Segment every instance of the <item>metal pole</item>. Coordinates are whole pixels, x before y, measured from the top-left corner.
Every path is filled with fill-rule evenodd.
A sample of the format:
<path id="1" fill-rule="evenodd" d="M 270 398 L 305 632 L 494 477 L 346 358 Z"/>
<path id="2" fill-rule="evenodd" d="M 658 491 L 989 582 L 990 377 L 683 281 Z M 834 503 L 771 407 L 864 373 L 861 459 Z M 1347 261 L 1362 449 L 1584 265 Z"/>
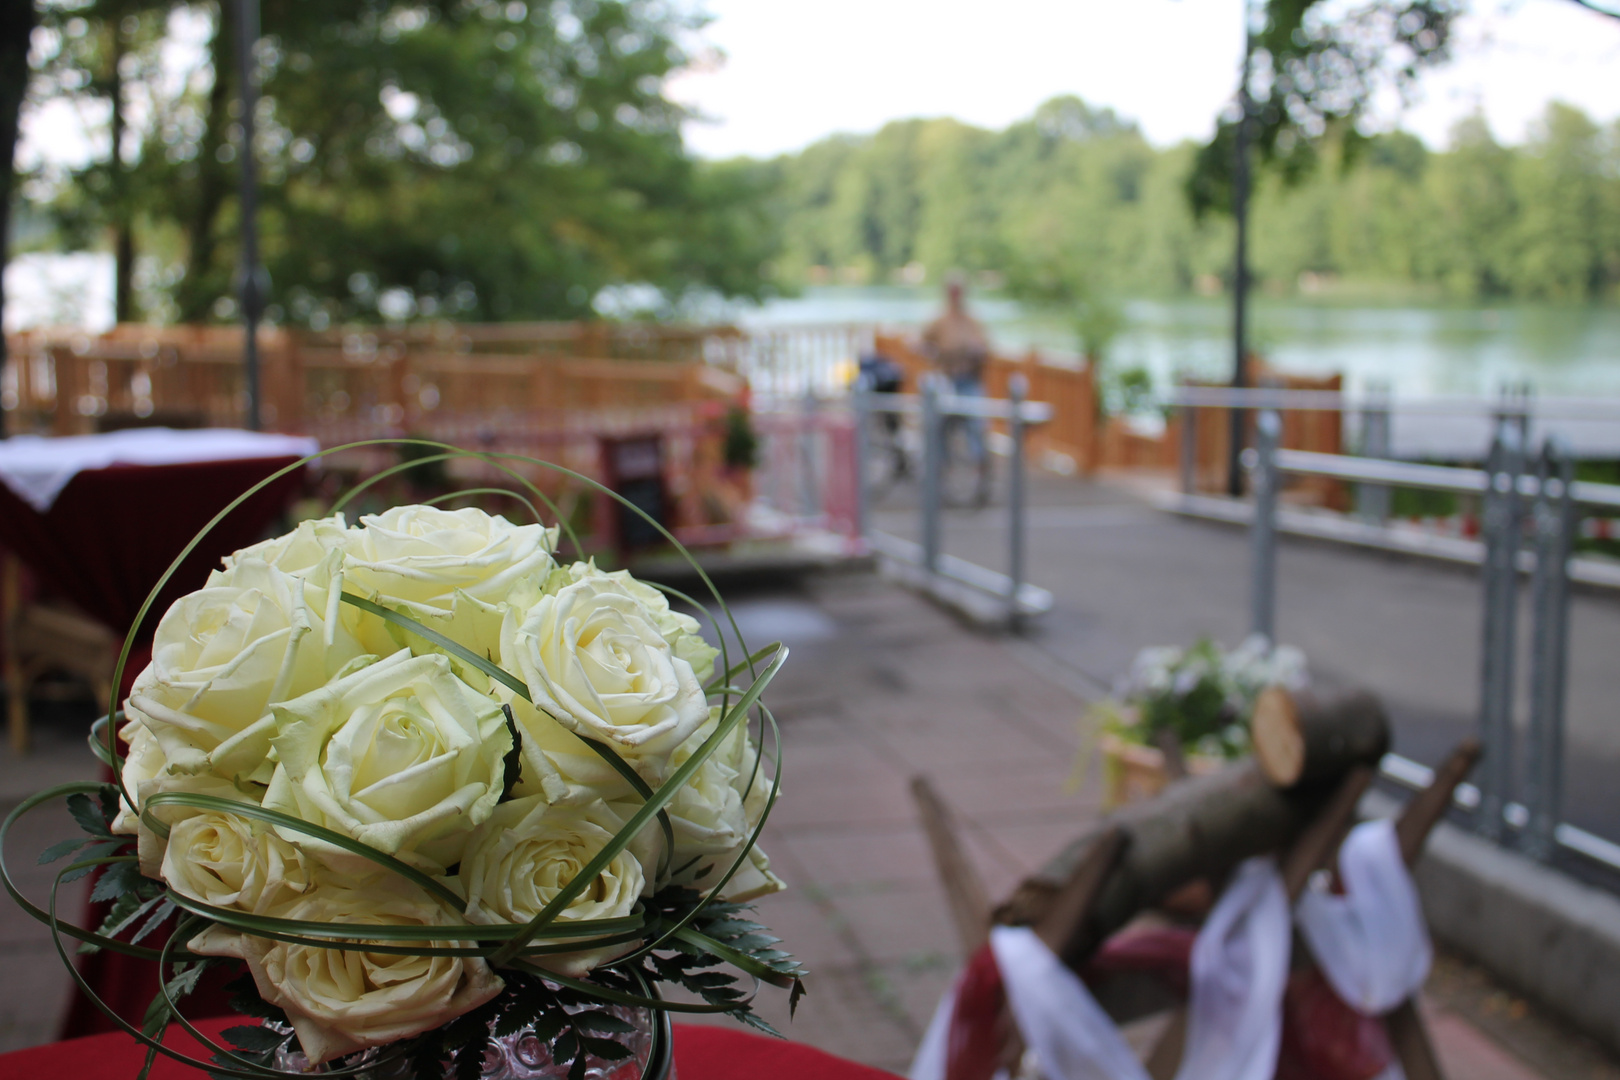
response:
<path id="1" fill-rule="evenodd" d="M 1523 470 L 1524 454 L 1519 425 L 1510 417 L 1501 418 L 1488 460 L 1483 526 L 1485 549 L 1483 567 L 1484 627 L 1481 672 L 1480 735 L 1485 754 L 1479 782 L 1481 799 L 1475 827 L 1489 839 L 1501 839 L 1503 828 L 1503 810 L 1508 800 L 1512 779 L 1513 745 L 1513 673 L 1518 584 L 1516 563 L 1522 528 L 1522 508 L 1517 482 Z"/>
<path id="2" fill-rule="evenodd" d="M 923 477 L 921 507 L 921 530 L 925 567 L 930 574 L 937 574 L 940 549 L 942 427 L 939 409 L 939 389 L 937 377 L 931 375 L 925 379 L 923 389 Z"/>
<path id="3" fill-rule="evenodd" d="M 1534 621 L 1531 670 L 1531 711 L 1527 753 L 1525 802 L 1529 810 L 1529 824 L 1522 837 L 1522 848 L 1533 857 L 1547 862 L 1556 850 L 1556 829 L 1561 817 L 1563 786 L 1563 743 L 1569 613 L 1568 565 L 1577 517 L 1571 490 L 1574 463 L 1568 446 L 1557 436 L 1549 436 L 1544 443 L 1538 470 L 1539 488 L 1533 511 L 1536 563 L 1532 589 Z"/>
<path id="4" fill-rule="evenodd" d="M 870 499 L 869 482 L 870 428 L 872 413 L 870 409 L 870 389 L 868 375 L 862 374 L 855 379 L 852 403 L 854 424 L 855 512 L 856 538 L 864 545 L 869 535 L 869 507 Z"/>
<path id="5" fill-rule="evenodd" d="M 244 328 L 244 378 L 246 393 L 246 428 L 258 431 L 262 425 L 257 327 L 261 318 L 264 299 L 262 269 L 259 262 L 257 220 L 257 167 L 255 151 L 255 114 L 258 95 L 255 50 L 260 28 L 258 0 L 238 0 L 236 56 L 239 76 L 242 135 L 240 150 L 240 225 L 241 229 L 240 298 Z"/>
<path id="6" fill-rule="evenodd" d="M 817 479 L 816 456 L 814 443 L 817 402 L 813 389 L 806 385 L 801 399 L 802 407 L 798 440 L 800 464 L 800 495 L 801 513 L 804 518 L 813 519 L 819 516 L 821 509 Z"/>
<path id="7" fill-rule="evenodd" d="M 1025 526 L 1025 428 L 1023 409 L 1028 391 L 1028 379 L 1021 373 L 1014 373 L 1009 380 L 1011 454 L 1008 499 L 1009 514 L 1008 593 L 1008 620 L 1010 628 L 1017 630 L 1022 622 L 1020 591 L 1025 578 L 1026 541 Z"/>
<path id="8" fill-rule="evenodd" d="M 1391 451 L 1390 391 L 1387 383 L 1381 381 L 1369 385 L 1367 398 L 1361 416 L 1361 454 L 1365 457 L 1383 459 L 1389 458 Z M 1356 494 L 1359 514 L 1363 519 L 1381 525 L 1386 523 L 1391 511 L 1391 488 L 1386 485 L 1364 483 L 1358 485 Z"/>
<path id="9" fill-rule="evenodd" d="M 1181 405 L 1179 412 L 1181 421 L 1180 440 L 1180 476 L 1182 493 L 1186 495 L 1194 494 L 1196 490 L 1197 444 L 1197 408 L 1191 405 Z"/>
<path id="10" fill-rule="evenodd" d="M 1278 476 L 1275 465 L 1275 455 L 1281 431 L 1280 417 L 1276 411 L 1268 409 L 1259 413 L 1256 426 L 1257 443 L 1253 457 L 1254 467 L 1250 482 L 1254 492 L 1254 515 L 1251 533 L 1252 554 L 1251 575 L 1251 632 L 1265 635 L 1268 642 L 1274 642 L 1276 561 L 1275 556 L 1275 527 Z"/>
<path id="11" fill-rule="evenodd" d="M 1247 297 L 1249 285 L 1247 254 L 1248 201 L 1250 181 L 1249 148 L 1252 107 L 1249 87 L 1254 49 L 1250 5 L 1246 0 L 1244 7 L 1245 29 L 1245 47 L 1238 98 L 1240 113 L 1236 134 L 1233 169 L 1233 210 L 1236 238 L 1233 279 L 1233 308 L 1234 348 L 1232 386 L 1239 389 L 1248 386 L 1247 339 Z M 1228 494 L 1235 498 L 1242 495 L 1241 453 L 1245 439 L 1245 411 L 1234 407 L 1230 412 L 1228 471 Z"/>

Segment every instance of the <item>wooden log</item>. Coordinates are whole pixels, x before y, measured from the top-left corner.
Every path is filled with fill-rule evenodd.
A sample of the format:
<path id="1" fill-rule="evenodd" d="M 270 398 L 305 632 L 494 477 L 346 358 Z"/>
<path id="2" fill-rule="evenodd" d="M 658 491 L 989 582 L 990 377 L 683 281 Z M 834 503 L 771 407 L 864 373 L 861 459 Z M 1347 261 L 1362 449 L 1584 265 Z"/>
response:
<path id="1" fill-rule="evenodd" d="M 1315 871 L 1330 867 L 1335 855 L 1355 821 L 1359 800 L 1371 784 L 1374 774 L 1371 767 L 1355 766 L 1343 779 L 1329 802 L 1292 845 L 1282 862 L 1281 873 L 1285 890 L 1291 903 L 1298 899 Z"/>
<path id="2" fill-rule="evenodd" d="M 1409 868 L 1415 865 L 1429 834 L 1450 808 L 1457 788 L 1467 776 L 1481 756 L 1482 748 L 1476 739 L 1468 738 L 1459 743 L 1434 774 L 1428 787 L 1413 797 L 1397 820 L 1395 828 L 1403 859 Z"/>
<path id="3" fill-rule="evenodd" d="M 1180 887 L 1199 878 L 1220 879 L 1245 858 L 1286 848 L 1333 794 L 1332 789 L 1313 784 L 1285 792 L 1269 783 L 1253 763 L 1244 761 L 1210 775 L 1191 778 L 1172 785 L 1156 799 L 1124 808 L 1108 821 L 1075 840 L 1038 873 L 1025 881 L 995 913 L 999 923 L 1035 925 L 1048 912 L 1063 884 L 1104 835 L 1110 823 L 1119 827 L 1125 848 L 1099 889 L 1087 915 L 1073 931 L 1060 954 L 1071 967 L 1078 967 L 1102 941 L 1144 909 L 1156 905 Z"/>
<path id="4" fill-rule="evenodd" d="M 1380 701 L 1372 694 L 1359 691 L 1326 699 L 1306 693 L 1295 695 L 1275 685 L 1260 693 L 1249 727 L 1256 760 L 1267 779 L 1281 788 L 1313 783 L 1338 775 L 1353 764 L 1375 764 L 1389 748 L 1388 719 Z"/>
<path id="5" fill-rule="evenodd" d="M 911 790 L 931 846 L 937 872 L 945 891 L 965 957 L 971 956 L 986 940 L 991 920 L 991 906 L 983 880 L 963 849 L 955 820 L 926 777 L 919 775 L 911 780 Z"/>
<path id="6" fill-rule="evenodd" d="M 1065 884 L 1053 897 L 1047 909 L 1032 927 L 1037 936 L 1055 953 L 1061 956 L 1069 946 L 1076 927 L 1082 926 L 1103 883 L 1123 850 L 1125 834 L 1116 826 L 1108 826 L 1090 847 Z"/>
<path id="7" fill-rule="evenodd" d="M 1414 866 L 1430 833 L 1451 806 L 1455 791 L 1480 758 L 1482 749 L 1477 739 L 1466 739 L 1457 746 L 1435 773 L 1429 785 L 1409 802 L 1397 820 L 1395 829 L 1404 862 L 1410 868 Z M 1443 1072 L 1415 998 L 1410 998 L 1385 1017 L 1386 1030 L 1392 1048 L 1408 1080 L 1443 1080 Z"/>

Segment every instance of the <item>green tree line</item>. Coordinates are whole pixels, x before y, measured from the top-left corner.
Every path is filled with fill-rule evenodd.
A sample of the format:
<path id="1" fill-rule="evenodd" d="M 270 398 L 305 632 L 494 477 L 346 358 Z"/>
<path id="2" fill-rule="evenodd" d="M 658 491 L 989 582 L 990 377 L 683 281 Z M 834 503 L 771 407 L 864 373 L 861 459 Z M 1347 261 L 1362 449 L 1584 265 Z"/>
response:
<path id="1" fill-rule="evenodd" d="M 751 165 L 772 192 L 781 233 L 776 273 L 785 282 L 939 277 L 950 269 L 999 272 L 1034 298 L 1055 291 L 1041 282 L 1062 278 L 1072 293 L 1165 294 L 1220 286 L 1231 275 L 1232 225 L 1224 216 L 1194 214 L 1187 194 L 1198 146 L 1153 147 L 1132 122 L 1070 96 L 1048 101 L 1028 119 L 994 132 L 947 119 L 895 121 L 870 136 L 833 136 L 794 154 Z M 1344 140 L 1328 135 L 1303 175 L 1262 171 L 1252 209 L 1252 272 L 1263 290 L 1342 288 L 1368 293 L 1468 300 L 1506 298 L 1568 302 L 1620 300 L 1620 122 L 1602 126 L 1574 107 L 1551 103 L 1522 146 L 1503 145 L 1478 116 L 1458 123 L 1445 150 L 1434 150 L 1401 132 Z"/>

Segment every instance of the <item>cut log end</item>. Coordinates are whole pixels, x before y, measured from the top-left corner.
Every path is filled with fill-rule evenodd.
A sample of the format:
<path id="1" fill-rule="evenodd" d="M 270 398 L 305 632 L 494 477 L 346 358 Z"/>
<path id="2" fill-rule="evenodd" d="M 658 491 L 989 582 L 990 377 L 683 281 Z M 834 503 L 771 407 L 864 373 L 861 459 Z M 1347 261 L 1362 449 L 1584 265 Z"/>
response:
<path id="1" fill-rule="evenodd" d="M 1259 695 L 1251 720 L 1251 740 L 1256 759 L 1264 775 L 1273 785 L 1286 788 L 1298 782 L 1304 771 L 1306 751 L 1304 735 L 1300 727 L 1298 710 L 1291 694 L 1281 686 L 1270 686 Z"/>
<path id="2" fill-rule="evenodd" d="M 1325 699 L 1306 693 L 1295 695 L 1276 685 L 1261 692 L 1249 725 L 1256 762 L 1267 781 L 1280 789 L 1337 778 L 1356 765 L 1375 765 L 1389 747 L 1388 721 L 1380 700 L 1370 693 L 1357 692 Z"/>

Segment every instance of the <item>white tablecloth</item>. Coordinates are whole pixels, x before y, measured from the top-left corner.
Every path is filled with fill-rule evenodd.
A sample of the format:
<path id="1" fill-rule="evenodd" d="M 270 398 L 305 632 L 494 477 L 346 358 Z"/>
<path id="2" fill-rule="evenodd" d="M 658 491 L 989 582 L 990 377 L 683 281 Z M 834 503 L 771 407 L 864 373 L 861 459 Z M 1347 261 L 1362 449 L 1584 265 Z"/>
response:
<path id="1" fill-rule="evenodd" d="M 22 435 L 0 440 L 0 482 L 41 513 L 48 511 L 67 484 L 81 471 L 105 468 L 114 465 L 164 465 L 214 461 L 307 456 L 320 450 L 315 438 L 227 429 L 175 430 L 164 428 L 142 428 L 88 436 L 46 437 Z"/>

